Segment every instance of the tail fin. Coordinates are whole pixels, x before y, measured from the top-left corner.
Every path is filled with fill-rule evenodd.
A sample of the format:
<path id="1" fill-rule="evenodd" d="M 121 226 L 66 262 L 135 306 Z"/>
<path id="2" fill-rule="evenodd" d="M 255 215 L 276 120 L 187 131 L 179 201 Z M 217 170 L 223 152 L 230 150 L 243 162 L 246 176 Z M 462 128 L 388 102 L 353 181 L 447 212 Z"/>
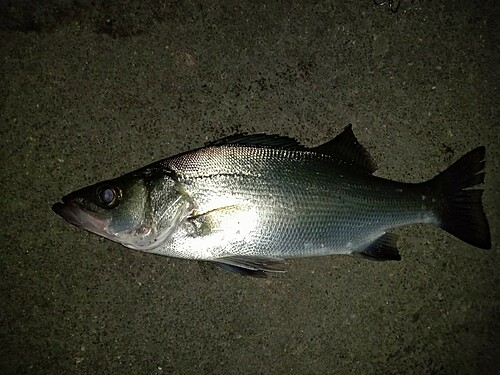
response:
<path id="1" fill-rule="evenodd" d="M 482 189 L 467 189 L 483 183 L 485 174 L 483 170 L 485 165 L 485 147 L 481 146 L 466 154 L 452 165 L 429 182 L 443 199 L 438 211 L 440 222 L 440 227 L 462 240 L 474 246 L 485 249 L 491 249 L 491 240 L 489 226 L 482 205 Z"/>

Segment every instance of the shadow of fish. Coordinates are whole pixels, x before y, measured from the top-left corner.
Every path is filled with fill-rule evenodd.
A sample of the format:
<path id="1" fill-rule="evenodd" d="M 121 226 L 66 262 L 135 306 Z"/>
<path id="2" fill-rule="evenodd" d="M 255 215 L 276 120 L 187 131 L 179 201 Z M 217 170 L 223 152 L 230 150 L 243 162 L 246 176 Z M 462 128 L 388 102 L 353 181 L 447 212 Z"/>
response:
<path id="1" fill-rule="evenodd" d="M 400 260 L 396 235 L 387 231 L 392 228 L 414 223 L 434 224 L 475 247 L 491 248 L 489 227 L 481 203 L 482 189 L 469 189 L 484 181 L 485 147 L 478 147 L 468 153 L 443 172 L 427 182 L 414 184 L 392 181 L 371 175 L 377 168 L 368 153 L 356 139 L 349 124 L 334 140 L 313 148 L 306 148 L 292 138 L 263 135 L 238 135 L 225 138 L 198 149 L 162 160 L 118 178 L 96 184 L 71 193 L 52 206 L 54 211 L 72 224 L 133 249 L 174 257 L 215 262 L 227 269 L 254 276 L 265 276 L 267 272 L 283 272 L 283 259 L 337 254 L 351 254 L 375 260 Z"/>

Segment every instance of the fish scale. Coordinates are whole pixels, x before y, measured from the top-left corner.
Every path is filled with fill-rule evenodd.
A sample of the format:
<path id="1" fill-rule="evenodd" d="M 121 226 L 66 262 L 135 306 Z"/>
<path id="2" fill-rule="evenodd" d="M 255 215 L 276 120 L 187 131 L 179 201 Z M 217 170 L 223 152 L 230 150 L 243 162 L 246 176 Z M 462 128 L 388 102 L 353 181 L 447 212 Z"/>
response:
<path id="1" fill-rule="evenodd" d="M 249 255 L 285 258 L 322 255 L 334 253 L 348 253 L 382 235 L 387 229 L 406 224 L 436 221 L 433 210 L 414 198 L 424 193 L 424 186 L 382 180 L 372 176 L 368 180 L 365 173 L 347 167 L 325 154 L 318 157 L 309 151 L 294 151 L 244 147 L 234 145 L 208 148 L 194 157 L 182 157 L 171 160 L 168 166 L 178 174 L 179 180 L 198 211 L 203 212 L 211 211 L 221 206 L 220 196 L 231 195 L 223 199 L 227 205 L 248 205 L 258 209 L 259 223 L 250 239 L 252 246 Z M 239 254 L 249 244 L 239 242 L 234 246 L 229 242 L 211 252 L 214 258 Z M 181 248 L 185 246 L 173 243 L 172 248 Z M 213 246 L 207 237 L 206 246 Z M 397 189 L 403 191 L 394 198 Z"/>

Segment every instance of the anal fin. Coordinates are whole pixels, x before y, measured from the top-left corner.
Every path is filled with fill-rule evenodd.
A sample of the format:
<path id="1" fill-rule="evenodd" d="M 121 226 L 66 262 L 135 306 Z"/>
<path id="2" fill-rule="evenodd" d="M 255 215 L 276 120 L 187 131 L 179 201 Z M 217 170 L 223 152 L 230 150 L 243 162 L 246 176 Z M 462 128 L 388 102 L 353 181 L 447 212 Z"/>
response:
<path id="1" fill-rule="evenodd" d="M 391 233 L 384 233 L 384 234 L 371 243 L 360 251 L 355 252 L 351 255 L 360 256 L 367 259 L 379 261 L 395 260 L 397 261 L 402 260 L 398 250 L 397 245 L 398 235 Z"/>

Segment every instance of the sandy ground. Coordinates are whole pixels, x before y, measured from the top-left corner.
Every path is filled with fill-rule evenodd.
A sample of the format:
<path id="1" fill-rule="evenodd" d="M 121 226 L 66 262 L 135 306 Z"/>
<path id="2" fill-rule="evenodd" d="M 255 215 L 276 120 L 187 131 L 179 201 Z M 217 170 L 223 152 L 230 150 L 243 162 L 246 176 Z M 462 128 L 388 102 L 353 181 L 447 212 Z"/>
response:
<path id="1" fill-rule="evenodd" d="M 0 373 L 5 374 L 178 374 L 348 374 L 492 374 L 500 368 L 499 221 L 500 152 L 499 111 L 499 37 L 494 24 L 500 18 L 496 1 L 403 1 L 397 14 L 370 1 L 267 2 L 195 1 L 52 1 L 33 6 L 31 0 L 0 4 L 1 110 L 1 227 L 0 262 L 1 334 Z M 72 227 L 50 211 L 51 204 L 70 191 L 236 132 L 263 132 L 294 136 L 309 146 L 331 139 L 350 121 L 357 136 L 379 164 L 377 175 L 412 183 L 430 178 L 478 144 L 488 147 L 484 204 L 492 231 L 493 250 L 476 249 L 436 228 L 422 225 L 397 229 L 402 262 L 377 263 L 340 256 L 290 261 L 288 274 L 264 280 L 246 278 L 203 264 L 135 252 Z"/>

